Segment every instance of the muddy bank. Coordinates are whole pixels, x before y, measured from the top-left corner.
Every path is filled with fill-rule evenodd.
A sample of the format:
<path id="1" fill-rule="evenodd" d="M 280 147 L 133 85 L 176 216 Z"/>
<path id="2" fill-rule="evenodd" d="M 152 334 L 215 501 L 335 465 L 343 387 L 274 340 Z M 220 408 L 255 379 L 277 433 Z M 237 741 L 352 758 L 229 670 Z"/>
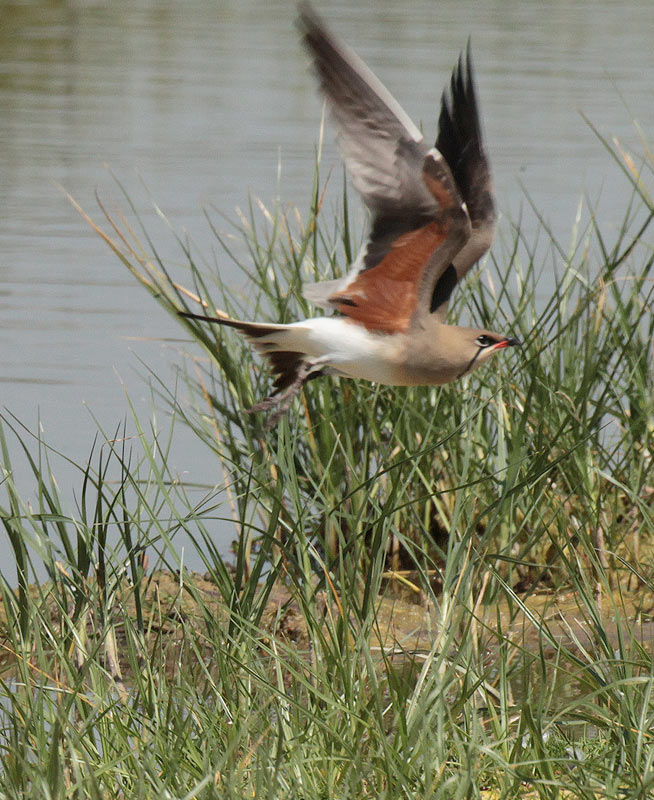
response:
<path id="1" fill-rule="evenodd" d="M 492 662 L 502 641 L 511 643 L 522 656 L 532 653 L 548 660 L 555 660 L 560 647 L 586 661 L 594 655 L 601 659 L 622 647 L 622 653 L 642 646 L 650 655 L 654 648 L 654 624 L 653 601 L 649 593 L 642 591 L 600 596 L 595 599 L 595 606 L 601 609 L 601 617 L 594 617 L 586 611 L 575 593 L 543 591 L 487 604 L 477 603 L 472 615 L 461 609 L 468 622 L 464 635 L 475 635 L 482 653 Z M 208 575 L 187 574 L 182 581 L 177 574 L 161 571 L 143 577 L 138 593 L 126 580 L 115 595 L 114 608 L 111 619 L 101 620 L 94 609 L 93 592 L 90 586 L 88 607 L 78 616 L 77 630 L 84 627 L 89 643 L 101 636 L 105 642 L 101 650 L 109 671 L 128 681 L 132 667 L 126 655 L 126 620 L 143 631 L 144 647 L 150 658 L 161 659 L 168 669 L 178 668 L 182 649 L 193 633 L 200 633 L 207 623 L 228 629 L 230 612 L 218 588 Z M 406 590 L 407 581 L 391 575 L 377 603 L 377 621 L 370 646 L 399 660 L 408 658 L 418 664 L 430 650 L 439 635 L 440 611 L 413 589 Z M 272 638 L 283 639 L 302 652 L 310 649 L 306 621 L 297 601 L 286 587 L 279 582 L 270 594 L 252 639 L 264 645 Z M 32 597 L 55 628 L 61 626 L 60 600 L 47 586 L 31 587 Z M 4 676 L 10 676 L 16 659 L 4 607 L 0 605 L 1 667 Z M 316 598 L 320 614 L 333 618 L 341 612 L 341 605 L 337 597 L 321 593 Z M 198 649 L 186 648 L 184 658 L 198 658 Z M 210 662 L 212 654 L 208 649 L 204 655 Z"/>

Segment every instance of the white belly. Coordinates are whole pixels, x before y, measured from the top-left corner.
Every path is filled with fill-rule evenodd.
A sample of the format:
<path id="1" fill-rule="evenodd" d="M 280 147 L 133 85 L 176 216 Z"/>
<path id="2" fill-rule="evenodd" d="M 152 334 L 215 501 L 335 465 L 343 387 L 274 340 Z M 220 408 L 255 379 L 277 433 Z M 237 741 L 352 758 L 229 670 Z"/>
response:
<path id="1" fill-rule="evenodd" d="M 337 374 L 385 384 L 397 384 L 397 368 L 403 346 L 403 336 L 371 333 L 362 326 L 340 317 L 321 317 L 302 321 L 289 326 L 289 339 L 298 339 L 302 352 L 313 358 L 321 358 Z"/>

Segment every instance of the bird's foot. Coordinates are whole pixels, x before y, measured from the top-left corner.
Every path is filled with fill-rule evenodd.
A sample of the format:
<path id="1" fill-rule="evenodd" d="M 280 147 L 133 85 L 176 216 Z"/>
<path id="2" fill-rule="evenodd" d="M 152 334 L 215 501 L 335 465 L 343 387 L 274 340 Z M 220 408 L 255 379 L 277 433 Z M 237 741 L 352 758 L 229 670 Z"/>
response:
<path id="1" fill-rule="evenodd" d="M 304 361 L 293 381 L 281 394 L 273 394 L 247 409 L 245 413 L 266 412 L 271 412 L 265 421 L 264 428 L 269 430 L 276 426 L 280 420 L 288 411 L 294 399 L 300 392 L 305 382 L 323 373 L 316 363 Z"/>

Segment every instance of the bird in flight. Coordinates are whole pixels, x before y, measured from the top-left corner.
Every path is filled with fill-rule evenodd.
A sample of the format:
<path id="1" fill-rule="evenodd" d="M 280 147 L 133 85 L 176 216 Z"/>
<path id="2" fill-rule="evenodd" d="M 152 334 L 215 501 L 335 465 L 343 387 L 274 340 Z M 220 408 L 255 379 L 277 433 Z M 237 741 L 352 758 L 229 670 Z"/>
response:
<path id="1" fill-rule="evenodd" d="M 496 217 L 491 174 L 483 143 L 470 51 L 460 56 L 449 85 L 443 93 L 436 142 L 433 148 L 393 97 L 358 56 L 331 33 L 309 3 L 301 3 L 298 24 L 337 129 L 340 148 L 349 175 L 370 213 L 370 228 L 366 243 L 345 277 L 304 287 L 304 296 L 314 304 L 339 313 L 286 324 L 271 324 L 235 320 L 226 315 L 212 317 L 183 311 L 181 315 L 236 328 L 268 359 L 275 377 L 273 394 L 248 410 L 268 412 L 267 428 L 277 424 L 307 380 L 328 374 L 391 385 L 439 385 L 454 381 L 482 365 L 500 350 L 519 344 L 517 339 L 486 330 L 446 324 L 449 298 L 457 284 L 492 244 Z"/>

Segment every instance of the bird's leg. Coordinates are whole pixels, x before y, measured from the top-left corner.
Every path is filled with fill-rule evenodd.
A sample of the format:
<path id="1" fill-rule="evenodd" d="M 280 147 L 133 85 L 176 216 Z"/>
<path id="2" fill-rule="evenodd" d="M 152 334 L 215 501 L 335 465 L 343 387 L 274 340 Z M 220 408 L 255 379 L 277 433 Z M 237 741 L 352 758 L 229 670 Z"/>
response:
<path id="1" fill-rule="evenodd" d="M 306 382 L 323 374 L 323 367 L 322 358 L 312 361 L 303 361 L 292 383 L 280 394 L 274 394 L 247 409 L 245 413 L 264 412 L 272 412 L 265 422 L 265 429 L 269 430 L 274 427 L 289 409 L 293 400 L 300 392 Z"/>

